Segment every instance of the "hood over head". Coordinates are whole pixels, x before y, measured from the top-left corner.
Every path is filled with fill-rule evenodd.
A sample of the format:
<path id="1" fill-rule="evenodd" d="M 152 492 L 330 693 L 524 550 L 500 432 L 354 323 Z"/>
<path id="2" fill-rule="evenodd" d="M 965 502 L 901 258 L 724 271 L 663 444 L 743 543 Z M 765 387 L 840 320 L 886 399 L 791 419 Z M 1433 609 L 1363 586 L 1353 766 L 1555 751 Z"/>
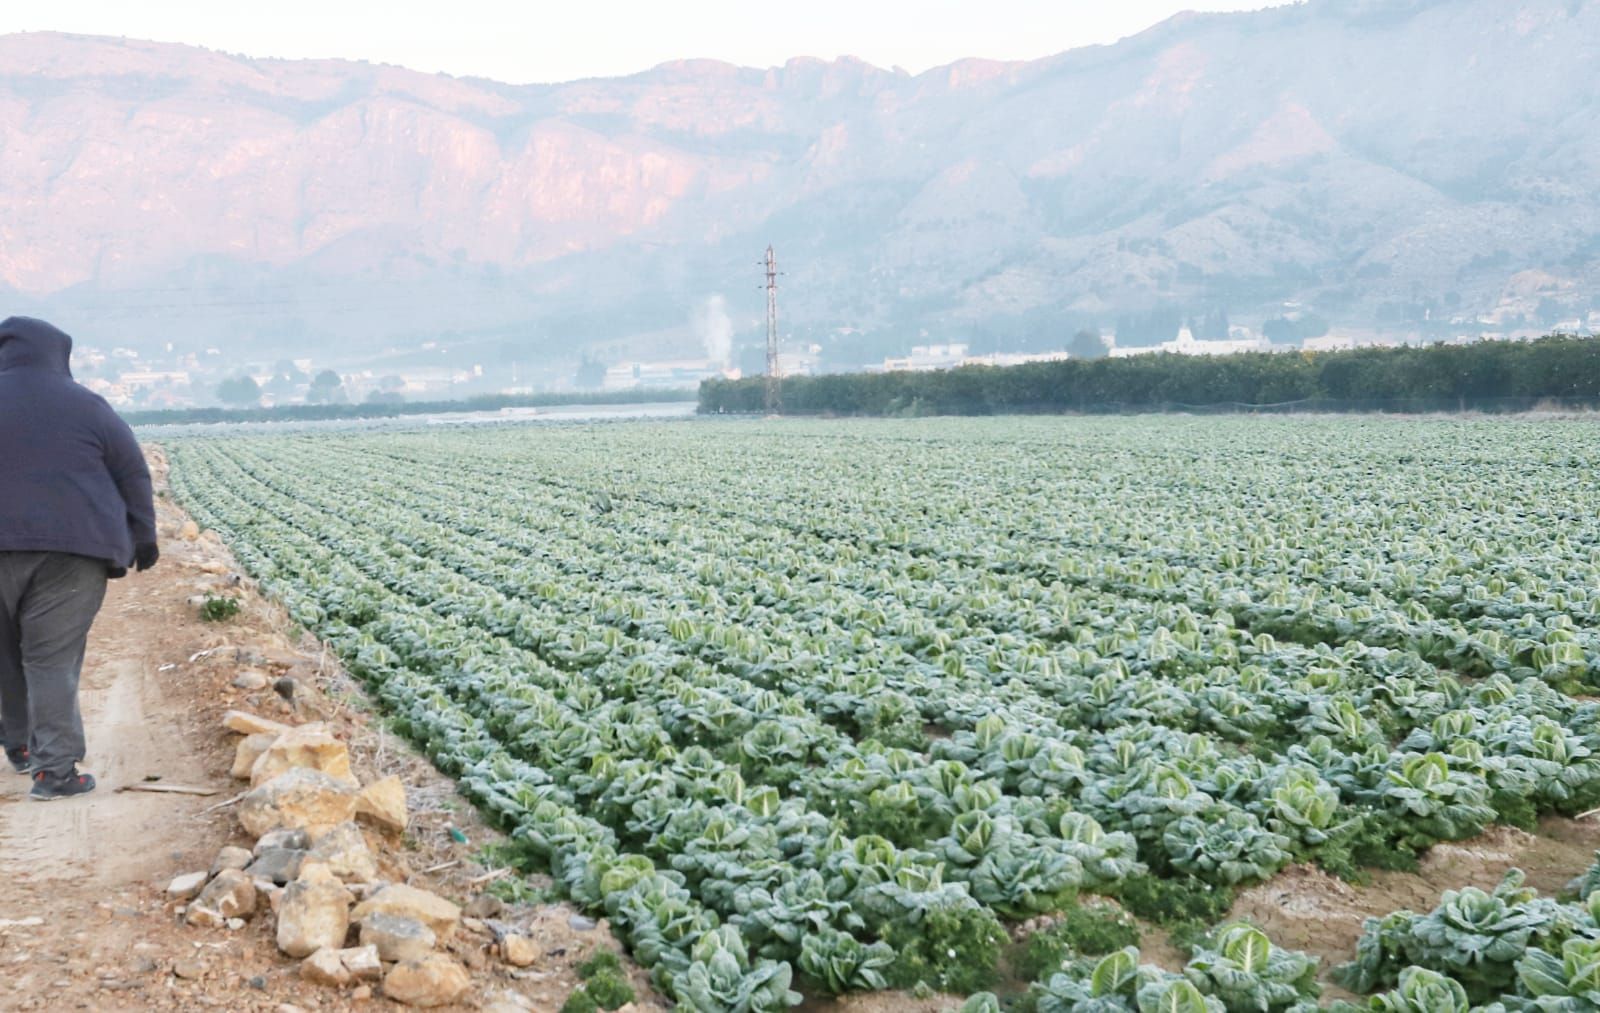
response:
<path id="1" fill-rule="evenodd" d="M 0 322 L 0 371 L 24 368 L 39 369 L 70 376 L 70 358 L 72 343 L 71 337 L 47 322 L 29 317 L 13 316 Z"/>

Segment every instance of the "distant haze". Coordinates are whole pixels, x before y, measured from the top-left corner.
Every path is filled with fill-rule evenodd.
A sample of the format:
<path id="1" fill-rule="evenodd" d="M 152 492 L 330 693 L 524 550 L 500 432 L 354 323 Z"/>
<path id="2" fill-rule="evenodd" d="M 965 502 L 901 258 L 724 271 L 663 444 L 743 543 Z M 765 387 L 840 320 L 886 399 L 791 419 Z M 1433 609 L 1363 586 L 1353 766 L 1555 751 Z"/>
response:
<path id="1" fill-rule="evenodd" d="M 721 351 L 700 316 L 710 293 L 724 294 L 735 365 L 762 344 L 761 251 L 778 251 L 784 340 L 820 344 L 825 365 L 863 364 L 933 341 L 968 342 L 975 352 L 1061 348 L 1078 328 L 1117 329 L 1145 343 L 1203 316 L 1209 329 L 1305 316 L 1333 325 L 1431 334 L 1548 328 L 1600 311 L 1600 107 L 1587 86 L 1600 56 L 1600 0 L 1314 0 L 1250 13 L 1183 15 L 1122 42 L 1017 64 L 969 60 L 913 76 L 856 60 L 798 59 L 770 69 L 691 60 L 627 78 L 516 87 L 340 61 L 268 62 L 181 46 L 53 35 L 0 35 L 0 305 L 52 315 L 81 335 L 134 348 L 203 347 L 270 362 L 287 356 L 503 370 L 525 385 L 593 358 L 692 358 Z"/>
<path id="2" fill-rule="evenodd" d="M 520 3 L 507 0 L 454 0 L 443 17 L 437 0 L 280 0 L 269 5 L 218 4 L 213 0 L 54 0 L 50 3 L 9 4 L 0 13 L 0 32 L 51 31 L 185 43 L 255 57 L 352 59 L 517 83 L 554 82 L 631 74 L 673 60 L 709 58 L 755 67 L 778 66 L 799 55 L 832 59 L 848 55 L 915 73 L 968 57 L 1014 60 L 1034 59 L 1079 46 L 1116 42 L 1183 10 L 1245 10 L 1271 5 L 1267 0 L 988 0 L 811 0 L 805 3 L 757 3 L 750 0 L 590 0 L 584 3 Z"/>

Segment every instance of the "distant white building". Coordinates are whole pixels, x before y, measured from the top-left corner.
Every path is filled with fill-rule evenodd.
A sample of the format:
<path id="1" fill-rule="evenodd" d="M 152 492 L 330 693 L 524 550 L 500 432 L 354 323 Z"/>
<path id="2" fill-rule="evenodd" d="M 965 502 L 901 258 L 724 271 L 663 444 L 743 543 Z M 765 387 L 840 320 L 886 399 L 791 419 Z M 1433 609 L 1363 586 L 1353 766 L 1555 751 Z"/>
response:
<path id="1" fill-rule="evenodd" d="M 886 358 L 880 366 L 867 367 L 867 372 L 930 371 L 980 365 L 991 366 L 1010 366 L 1034 362 L 1066 360 L 1072 356 L 1063 350 L 1040 353 L 993 353 L 978 355 L 969 354 L 970 345 L 962 343 L 919 346 L 914 346 L 908 356 Z"/>
<path id="2" fill-rule="evenodd" d="M 126 405 L 131 403 L 131 394 L 126 386 L 101 378 L 89 378 L 82 381 L 82 385 L 104 398 L 113 405 Z"/>
<path id="3" fill-rule="evenodd" d="M 1348 350 L 1372 347 L 1397 347 L 1404 343 L 1396 338 L 1377 334 L 1331 333 L 1322 336 L 1302 339 L 1301 346 L 1303 351 L 1320 352 Z"/>
<path id="4" fill-rule="evenodd" d="M 953 368 L 962 364 L 967 356 L 969 345 L 962 343 L 913 346 L 910 355 L 902 358 L 885 358 L 883 365 L 883 371 L 928 371 Z"/>
<path id="5" fill-rule="evenodd" d="M 1042 353 L 993 353 L 986 355 L 970 356 L 962 360 L 961 365 L 1011 366 L 1037 362 L 1056 361 L 1063 361 L 1071 358 L 1070 353 L 1062 350 Z"/>
<path id="6" fill-rule="evenodd" d="M 705 379 L 727 376 L 731 373 L 719 361 L 710 359 L 682 359 L 647 362 L 641 361 L 619 363 L 608 368 L 602 382 L 602 390 L 611 391 L 647 388 L 669 389 L 695 386 Z"/>
<path id="7" fill-rule="evenodd" d="M 413 367 L 408 367 L 401 376 L 404 382 L 402 392 L 409 396 L 428 394 L 447 394 L 455 385 L 469 383 L 476 375 L 472 370 L 446 366 L 436 367 Z"/>
<path id="8" fill-rule="evenodd" d="M 144 370 L 142 371 L 126 371 L 120 374 L 118 381 L 123 387 L 134 388 L 168 385 L 186 386 L 191 383 L 190 373 L 182 370 L 165 371 L 157 370 Z"/>
<path id="9" fill-rule="evenodd" d="M 780 376 L 816 375 L 820 364 L 821 345 L 809 344 L 798 350 L 780 351 L 778 357 L 778 370 Z"/>
<path id="10" fill-rule="evenodd" d="M 1117 347 L 1113 341 L 1108 351 L 1109 356 L 1118 358 L 1146 354 L 1167 353 L 1185 355 L 1226 355 L 1250 352 L 1269 352 L 1273 350 L 1272 343 L 1263 336 L 1252 335 L 1248 332 L 1233 331 L 1228 339 L 1218 340 L 1201 340 L 1194 337 L 1189 327 L 1181 327 L 1176 339 L 1151 346 Z"/>

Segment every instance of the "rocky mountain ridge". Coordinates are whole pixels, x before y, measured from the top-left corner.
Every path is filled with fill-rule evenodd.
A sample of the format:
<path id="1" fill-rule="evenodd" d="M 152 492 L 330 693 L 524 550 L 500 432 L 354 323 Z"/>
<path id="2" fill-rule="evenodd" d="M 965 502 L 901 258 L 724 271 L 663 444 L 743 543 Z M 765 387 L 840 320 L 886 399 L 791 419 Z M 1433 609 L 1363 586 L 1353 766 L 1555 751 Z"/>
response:
<path id="1" fill-rule="evenodd" d="M 785 330 L 826 343 L 895 347 L 928 335 L 1011 346 L 1058 344 L 1072 328 L 1166 305 L 1190 314 L 1222 306 L 1237 320 L 1262 320 L 1297 302 L 1338 323 L 1404 325 L 1443 316 L 1584 314 L 1600 274 L 1600 109 L 1585 82 L 1600 50 L 1600 0 L 1314 0 L 1245 15 L 1181 15 L 1124 42 L 1020 64 L 970 60 L 913 77 L 855 61 L 798 60 L 764 71 L 693 60 L 618 79 L 520 87 L 349 62 L 256 60 L 177 45 L 43 34 L 0 36 L 0 292 L 11 302 L 126 330 L 130 341 L 208 336 L 244 344 L 382 347 L 441 332 L 496 342 L 515 355 L 658 333 L 694 344 L 687 322 L 709 292 L 726 292 L 741 342 L 759 336 L 758 253 L 774 242 L 785 265 Z"/>

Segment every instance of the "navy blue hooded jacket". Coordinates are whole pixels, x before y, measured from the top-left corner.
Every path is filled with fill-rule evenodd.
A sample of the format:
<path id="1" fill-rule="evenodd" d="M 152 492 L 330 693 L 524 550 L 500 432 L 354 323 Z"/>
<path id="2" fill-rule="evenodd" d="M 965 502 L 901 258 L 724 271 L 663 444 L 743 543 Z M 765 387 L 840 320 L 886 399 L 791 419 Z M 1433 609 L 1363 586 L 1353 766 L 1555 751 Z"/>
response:
<path id="1" fill-rule="evenodd" d="M 48 323 L 23 316 L 0 321 L 0 551 L 44 551 L 68 553 L 105 560 L 111 576 L 122 576 L 133 561 L 135 546 L 157 542 L 151 479 L 141 451 L 129 427 L 102 398 L 74 382 L 69 369 L 71 338 Z"/>

